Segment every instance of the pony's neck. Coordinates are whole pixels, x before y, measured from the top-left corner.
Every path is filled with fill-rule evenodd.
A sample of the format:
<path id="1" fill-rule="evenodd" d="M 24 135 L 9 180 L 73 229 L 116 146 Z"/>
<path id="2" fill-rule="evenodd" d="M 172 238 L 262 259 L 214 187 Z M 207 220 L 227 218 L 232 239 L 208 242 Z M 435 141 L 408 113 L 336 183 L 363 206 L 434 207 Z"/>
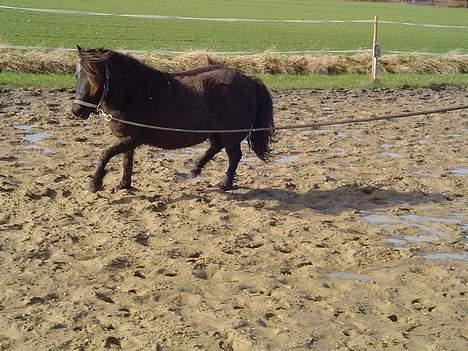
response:
<path id="1" fill-rule="evenodd" d="M 137 61 L 137 62 L 112 63 L 109 93 L 105 103 L 108 112 L 121 115 L 137 110 L 142 106 L 149 104 L 159 104 L 167 98 L 169 89 L 175 80 L 165 73 L 152 68 Z"/>

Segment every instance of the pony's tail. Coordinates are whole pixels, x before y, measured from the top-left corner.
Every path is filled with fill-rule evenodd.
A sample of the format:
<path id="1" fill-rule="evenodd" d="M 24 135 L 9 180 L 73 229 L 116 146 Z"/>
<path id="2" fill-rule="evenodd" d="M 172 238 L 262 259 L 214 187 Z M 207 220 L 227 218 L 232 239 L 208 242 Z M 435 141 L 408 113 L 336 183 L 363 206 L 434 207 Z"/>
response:
<path id="1" fill-rule="evenodd" d="M 261 160 L 268 161 L 271 150 L 270 144 L 274 141 L 275 130 L 274 132 L 273 109 L 273 105 L 271 96 L 265 85 L 259 80 L 255 79 L 257 95 L 257 110 L 255 119 L 253 124 L 253 128 L 273 128 L 269 130 L 263 131 L 251 132 L 248 137 L 248 142 L 250 147 Z"/>

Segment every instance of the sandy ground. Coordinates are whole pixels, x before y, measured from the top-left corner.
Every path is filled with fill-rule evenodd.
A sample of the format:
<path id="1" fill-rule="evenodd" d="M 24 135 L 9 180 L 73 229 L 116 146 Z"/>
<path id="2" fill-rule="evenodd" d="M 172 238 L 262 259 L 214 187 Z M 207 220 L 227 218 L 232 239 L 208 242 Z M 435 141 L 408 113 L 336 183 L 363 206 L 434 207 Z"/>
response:
<path id="1" fill-rule="evenodd" d="M 197 180 L 188 179 L 190 166 L 205 145 L 171 153 L 143 146 L 136 155 L 133 191 L 111 192 L 121 175 L 121 158 L 111 161 L 104 191 L 94 194 L 87 191 L 89 177 L 102 150 L 114 141 L 104 121 L 95 117 L 86 122 L 70 118 L 72 90 L 4 90 L 0 92 L 0 321 L 0 350 L 345 350 L 468 350 L 467 312 L 468 148 L 468 110 L 388 122 L 378 122 L 303 132 L 279 132 L 272 163 L 264 164 L 246 149 L 239 170 L 239 189 L 224 194 L 215 187 L 227 167 L 225 153 L 220 153 Z M 299 91 L 274 93 L 277 125 L 337 120 L 341 118 L 468 104 L 468 90 L 455 88 L 388 91 Z"/>

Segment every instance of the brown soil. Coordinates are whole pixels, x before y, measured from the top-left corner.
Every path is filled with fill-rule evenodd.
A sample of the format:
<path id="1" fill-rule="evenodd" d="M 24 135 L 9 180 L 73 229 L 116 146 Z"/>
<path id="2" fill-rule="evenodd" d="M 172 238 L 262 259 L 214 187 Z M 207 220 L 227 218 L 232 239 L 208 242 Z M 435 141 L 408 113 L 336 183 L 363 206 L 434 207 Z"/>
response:
<path id="1" fill-rule="evenodd" d="M 466 327 L 467 281 L 468 111 L 302 132 L 279 132 L 272 163 L 262 163 L 246 149 L 239 170 L 239 189 L 224 193 L 215 187 L 226 168 L 226 156 L 221 152 L 198 179 L 190 180 L 187 175 L 199 148 L 168 152 L 143 146 L 136 154 L 134 190 L 114 193 L 110 190 L 120 179 L 120 157 L 110 163 L 104 191 L 94 194 L 86 189 L 100 152 L 114 141 L 104 121 L 93 117 L 87 122 L 70 118 L 72 92 L 67 90 L 4 90 L 0 92 L 0 144 L 0 350 L 308 350 L 467 350 L 468 331 Z M 468 101 L 468 89 L 448 88 L 443 90 L 363 91 L 298 91 L 274 93 L 277 125 L 305 123 L 458 105 Z"/>

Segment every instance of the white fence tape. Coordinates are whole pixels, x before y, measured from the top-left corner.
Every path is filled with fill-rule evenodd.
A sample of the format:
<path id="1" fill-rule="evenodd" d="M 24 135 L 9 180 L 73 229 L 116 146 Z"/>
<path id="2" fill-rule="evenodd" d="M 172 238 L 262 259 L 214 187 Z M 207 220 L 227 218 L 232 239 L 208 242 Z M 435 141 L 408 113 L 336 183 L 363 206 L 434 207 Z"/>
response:
<path id="1" fill-rule="evenodd" d="M 121 14 L 83 11 L 72 10 L 50 9 L 9 6 L 9 5 L 0 5 L 0 9 L 4 9 L 28 11 L 46 13 L 95 16 L 109 16 L 164 20 L 186 20 L 199 21 L 222 22 L 249 22 L 272 23 L 297 23 L 312 24 L 335 23 L 374 23 L 374 20 L 306 20 L 286 19 L 282 20 L 278 19 L 255 19 L 233 18 L 219 18 L 197 17 L 175 16 L 153 15 L 131 14 Z M 379 23 L 386 24 L 391 24 L 432 28 L 434 28 L 468 29 L 468 25 L 453 25 L 431 24 L 422 24 L 406 22 L 386 21 L 379 21 Z"/>
<path id="2" fill-rule="evenodd" d="M 280 54 L 291 55 L 295 54 L 299 55 L 314 54 L 330 54 L 328 53 L 345 54 L 371 52 L 371 49 L 358 49 L 354 50 L 317 50 L 295 51 L 276 51 L 272 50 L 264 51 L 202 51 L 208 54 L 219 55 L 255 55 L 268 53 L 273 54 Z M 34 50 L 51 51 L 75 51 L 77 48 L 58 48 L 42 46 L 11 45 L 7 44 L 0 44 L 0 49 Z M 182 51 L 160 50 L 137 50 L 123 49 L 119 51 L 130 53 L 152 53 L 164 55 L 176 55 L 192 53 L 195 51 Z"/>
<path id="3" fill-rule="evenodd" d="M 343 54 L 366 53 L 371 53 L 372 49 L 358 49 L 354 50 L 317 50 L 295 51 L 256 51 L 258 52 L 236 51 L 229 52 L 223 51 L 206 51 L 207 54 L 232 56 L 235 55 L 246 56 L 251 55 L 268 54 L 291 55 L 308 55 L 331 54 Z M 59 48 L 40 46 L 11 45 L 7 44 L 0 44 L 0 49 L 29 50 L 52 51 L 75 51 L 77 48 Z M 382 53 L 394 54 L 411 55 L 444 56 L 449 55 L 468 55 L 468 51 L 463 50 L 459 50 L 451 52 L 442 53 L 420 52 L 414 52 L 390 50 L 386 50 Z M 151 53 L 163 55 L 178 55 L 192 53 L 194 51 L 181 51 L 159 50 L 132 50 L 122 49 L 121 52 L 132 53 Z"/>
<path id="4" fill-rule="evenodd" d="M 402 22 L 379 20 L 379 24 L 393 24 L 409 26 L 423 27 L 430 28 L 440 28 L 459 29 L 468 29 L 468 25 L 450 25 L 434 24 L 414 23 L 406 22 Z"/>

